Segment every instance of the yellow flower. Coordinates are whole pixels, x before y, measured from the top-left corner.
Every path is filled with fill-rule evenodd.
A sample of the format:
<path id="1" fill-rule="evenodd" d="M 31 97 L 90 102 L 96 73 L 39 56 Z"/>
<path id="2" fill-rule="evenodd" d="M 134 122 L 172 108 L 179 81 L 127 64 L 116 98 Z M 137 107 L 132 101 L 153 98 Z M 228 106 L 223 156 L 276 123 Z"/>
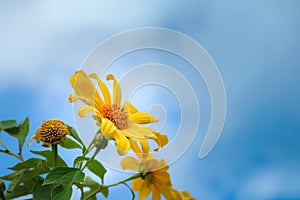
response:
<path id="1" fill-rule="evenodd" d="M 196 200 L 190 196 L 189 192 L 182 190 L 176 190 L 172 188 L 172 184 L 171 182 L 170 175 L 167 171 L 169 167 L 165 160 L 158 160 L 150 153 L 145 149 L 141 149 L 136 141 L 130 138 L 130 143 L 134 152 L 135 152 L 138 157 L 140 161 L 130 155 L 121 160 L 121 167 L 125 170 L 127 169 L 137 171 L 141 173 L 141 177 L 133 180 L 132 183 L 132 189 L 135 191 L 139 191 L 138 195 L 139 199 L 143 199 L 147 198 L 152 191 L 152 200 L 160 200 L 162 195 L 168 200 Z M 140 145 L 144 148 L 143 144 Z"/>
<path id="2" fill-rule="evenodd" d="M 153 139 L 158 145 L 157 150 L 168 142 L 167 136 L 160 133 L 157 133 L 151 129 L 137 124 L 147 124 L 158 121 L 158 119 L 145 112 L 140 112 L 129 102 L 121 103 L 121 98 L 122 94 L 120 86 L 118 82 L 113 75 L 109 74 L 105 79 L 113 81 L 113 94 L 110 93 L 107 87 L 94 72 L 88 76 L 83 70 L 79 70 L 70 78 L 70 82 L 74 90 L 75 94 L 70 95 L 69 100 L 72 103 L 79 99 L 87 105 L 79 107 L 78 114 L 81 117 L 85 117 L 88 113 L 93 112 L 95 113 L 94 118 L 101 123 L 99 123 L 103 135 L 107 137 L 111 136 L 116 142 L 119 154 L 125 154 L 130 148 L 129 138 L 135 138 L 140 140 Z M 91 80 L 91 79 L 95 79 L 97 82 L 103 96 L 101 96 Z"/>
<path id="3" fill-rule="evenodd" d="M 166 171 L 170 168 L 164 160 L 156 160 L 151 154 L 147 154 L 149 155 L 143 157 L 140 162 L 133 157 L 129 156 L 125 157 L 121 162 L 122 169 L 128 169 L 138 171 L 142 174 L 142 176 L 133 180 L 132 183 L 132 189 L 135 191 L 139 191 L 138 198 L 143 199 L 147 198 L 152 191 L 152 200 L 160 200 L 162 195 L 167 199 L 174 199 L 175 195 L 172 191 L 172 184 L 170 178 L 170 174 Z"/>
<path id="4" fill-rule="evenodd" d="M 42 123 L 40 127 L 31 138 L 30 141 L 29 145 L 31 145 L 34 138 L 37 142 L 41 141 L 43 142 L 43 146 L 48 146 L 52 144 L 59 143 L 69 132 L 67 126 L 61 121 L 57 119 L 52 119 L 54 120 L 47 120 Z"/>

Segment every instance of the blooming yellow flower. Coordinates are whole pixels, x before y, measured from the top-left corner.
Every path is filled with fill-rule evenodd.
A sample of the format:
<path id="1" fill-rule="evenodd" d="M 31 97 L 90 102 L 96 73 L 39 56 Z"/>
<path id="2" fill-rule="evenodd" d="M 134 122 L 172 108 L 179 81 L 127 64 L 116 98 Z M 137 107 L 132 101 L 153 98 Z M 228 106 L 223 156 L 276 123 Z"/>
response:
<path id="1" fill-rule="evenodd" d="M 43 142 L 43 146 L 47 146 L 60 142 L 64 137 L 66 135 L 69 133 L 67 126 L 61 121 L 57 119 L 52 119 L 54 120 L 47 120 L 42 123 L 40 127 L 41 128 L 38 128 L 34 135 L 31 137 L 29 145 L 32 143 L 33 139 L 36 139 L 37 142 L 41 141 Z"/>
<path id="2" fill-rule="evenodd" d="M 88 76 L 83 70 L 79 70 L 69 79 L 74 90 L 75 94 L 70 95 L 69 100 L 72 103 L 79 99 L 87 105 L 79 107 L 78 113 L 80 117 L 84 117 L 91 112 L 95 113 L 94 117 L 100 124 L 102 134 L 107 137 L 111 136 L 116 142 L 117 149 L 119 154 L 125 154 L 130 148 L 129 138 L 135 138 L 141 141 L 148 139 L 153 139 L 158 145 L 157 150 L 168 142 L 167 136 L 156 132 L 149 128 L 138 125 L 141 124 L 147 124 L 158 121 L 158 119 L 145 112 L 140 112 L 129 102 L 121 103 L 122 92 L 119 83 L 111 73 L 105 79 L 113 81 L 113 94 L 111 95 L 108 88 L 99 78 L 94 72 Z M 101 96 L 91 80 L 91 79 L 95 79 L 97 82 L 103 96 Z M 142 144 L 147 145 L 144 141 Z"/>
<path id="3" fill-rule="evenodd" d="M 138 157 L 140 161 L 130 155 L 121 160 L 121 166 L 124 170 L 128 169 L 140 172 L 142 176 L 132 181 L 132 189 L 135 191 L 139 191 L 138 195 L 139 199 L 143 199 L 147 198 L 152 191 L 152 200 L 160 200 L 162 195 L 168 200 L 195 200 L 195 198 L 192 198 L 188 192 L 184 190 L 176 190 L 172 188 L 172 184 L 171 182 L 170 175 L 167 171 L 169 167 L 165 160 L 158 160 L 150 153 L 146 149 L 141 149 L 136 141 L 130 138 L 130 142 L 133 150 Z M 142 143 L 142 148 L 145 146 Z"/>
<path id="4" fill-rule="evenodd" d="M 142 176 L 133 180 L 132 183 L 132 189 L 135 191 L 139 191 L 138 198 L 143 199 L 147 198 L 152 191 L 152 200 L 160 200 L 162 195 L 167 199 L 175 199 L 175 196 L 172 190 L 172 184 L 170 178 L 170 174 L 166 171 L 170 168 L 164 160 L 156 160 L 152 155 L 148 154 L 147 156 L 144 156 L 140 162 L 133 157 L 129 156 L 125 157 L 121 162 L 122 169 L 128 169 L 138 171 L 142 174 Z"/>

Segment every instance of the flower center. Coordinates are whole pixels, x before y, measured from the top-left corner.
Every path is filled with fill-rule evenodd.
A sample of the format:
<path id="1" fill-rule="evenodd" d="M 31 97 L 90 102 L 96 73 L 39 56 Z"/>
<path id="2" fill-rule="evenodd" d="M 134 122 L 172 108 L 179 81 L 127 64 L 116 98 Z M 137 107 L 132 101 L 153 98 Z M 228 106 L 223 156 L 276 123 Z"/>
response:
<path id="1" fill-rule="evenodd" d="M 49 143 L 53 143 L 59 141 L 67 134 L 68 134 L 68 130 L 65 124 L 59 120 L 47 120 L 42 123 L 41 127 L 37 130 L 40 137 L 41 141 Z"/>
<path id="2" fill-rule="evenodd" d="M 104 118 L 106 118 L 113 122 L 118 129 L 121 130 L 128 128 L 129 124 L 129 118 L 128 114 L 122 106 L 115 104 L 106 104 L 101 107 L 101 110 L 100 110 Z"/>

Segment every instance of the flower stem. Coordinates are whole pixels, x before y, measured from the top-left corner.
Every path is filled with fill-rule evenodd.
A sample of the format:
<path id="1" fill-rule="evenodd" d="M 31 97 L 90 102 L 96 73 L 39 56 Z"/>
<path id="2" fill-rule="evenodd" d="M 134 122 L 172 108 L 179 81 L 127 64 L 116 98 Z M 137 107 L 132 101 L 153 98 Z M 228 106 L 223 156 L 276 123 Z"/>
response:
<path id="1" fill-rule="evenodd" d="M 140 173 L 136 174 L 134 174 L 134 175 L 130 177 L 116 183 L 106 186 L 102 186 L 97 190 L 96 190 L 88 195 L 88 196 L 83 199 L 83 200 L 87 200 L 93 196 L 100 192 L 104 189 L 106 189 L 110 187 L 116 186 L 121 184 L 125 184 L 127 186 L 126 182 L 140 177 L 143 175 Z"/>
<path id="2" fill-rule="evenodd" d="M 58 148 L 57 144 L 52 144 L 52 148 L 54 163 L 54 167 L 58 166 L 57 165 L 58 152 Z"/>
<path id="3" fill-rule="evenodd" d="M 5 153 L 9 155 L 11 155 L 17 158 L 23 162 L 24 162 L 24 160 L 22 156 L 20 155 L 18 155 L 9 150 L 8 148 L 4 143 L 0 137 L 0 143 L 3 147 L 5 150 L 1 150 L 0 148 L 0 152 Z"/>
<path id="4" fill-rule="evenodd" d="M 98 147 L 95 151 L 93 156 L 86 162 L 84 166 L 81 170 L 82 171 L 94 160 L 95 156 L 99 153 L 101 149 L 99 148 Z"/>

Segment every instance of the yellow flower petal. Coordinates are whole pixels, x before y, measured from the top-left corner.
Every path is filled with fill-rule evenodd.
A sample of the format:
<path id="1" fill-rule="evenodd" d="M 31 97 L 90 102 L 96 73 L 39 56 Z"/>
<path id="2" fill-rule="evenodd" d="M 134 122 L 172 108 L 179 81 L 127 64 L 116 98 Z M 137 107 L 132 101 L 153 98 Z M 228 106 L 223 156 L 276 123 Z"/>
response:
<path id="1" fill-rule="evenodd" d="M 105 118 L 102 118 L 101 121 L 101 131 L 104 136 L 108 136 L 117 130 L 116 126 L 109 120 Z"/>
<path id="2" fill-rule="evenodd" d="M 141 154 L 142 152 L 138 145 L 138 143 L 134 140 L 130 138 L 129 140 L 131 148 L 136 154 Z"/>
<path id="3" fill-rule="evenodd" d="M 166 171 L 165 172 L 169 169 L 169 167 L 167 163 L 164 159 L 162 159 L 157 162 L 156 163 L 155 167 L 154 165 L 154 170 Z"/>
<path id="4" fill-rule="evenodd" d="M 173 199 L 180 199 L 178 200 L 182 199 L 181 195 L 177 190 L 173 189 L 172 190 Z"/>
<path id="5" fill-rule="evenodd" d="M 145 139 L 139 139 L 140 142 L 142 147 L 142 152 L 145 153 L 149 153 L 150 151 L 148 141 Z"/>
<path id="6" fill-rule="evenodd" d="M 30 138 L 29 144 L 26 145 L 31 146 L 34 139 L 38 140 L 39 143 L 38 137 L 39 138 L 38 134 L 39 128 L 34 135 Z"/>
<path id="7" fill-rule="evenodd" d="M 71 75 L 70 81 L 70 85 L 71 83 L 72 88 L 74 88 L 76 77 L 77 79 L 78 73 L 79 72 L 75 72 L 75 73 L 72 77 Z"/>
<path id="8" fill-rule="evenodd" d="M 152 188 L 150 183 L 146 182 L 148 181 L 143 181 L 145 182 L 141 185 L 141 188 L 140 188 L 138 197 L 141 199 L 144 199 L 148 197 L 150 193 Z"/>
<path id="9" fill-rule="evenodd" d="M 138 169 L 139 162 L 133 157 L 129 156 L 125 157 L 125 158 L 121 160 L 121 166 L 123 170 L 130 169 L 128 170 L 133 170 L 137 171 Z"/>
<path id="10" fill-rule="evenodd" d="M 152 185 L 152 200 L 161 200 L 160 193 L 155 186 L 156 185 Z"/>
<path id="11" fill-rule="evenodd" d="M 158 122 L 159 120 L 159 119 L 147 113 L 143 112 L 135 112 L 134 114 L 130 114 L 130 117 L 133 122 L 137 124 L 147 124 L 155 122 Z"/>
<path id="12" fill-rule="evenodd" d="M 97 80 L 99 88 L 101 89 L 104 99 L 106 104 L 111 104 L 111 98 L 110 93 L 107 87 L 101 80 L 96 73 L 93 73 L 88 76 L 96 80 Z"/>
<path id="13" fill-rule="evenodd" d="M 130 144 L 128 140 L 120 130 L 116 129 L 113 133 L 113 138 L 115 139 L 117 148 L 119 155 L 123 155 L 127 153 L 130 147 Z"/>
<path id="14" fill-rule="evenodd" d="M 165 135 L 160 133 L 154 132 L 155 134 L 155 136 L 150 138 L 153 139 L 158 145 L 158 147 L 153 150 L 156 151 L 157 151 L 162 147 L 168 143 L 168 137 Z"/>
<path id="15" fill-rule="evenodd" d="M 171 187 L 164 184 L 160 182 L 159 183 L 155 183 L 156 181 L 156 179 L 154 183 L 153 183 L 160 193 L 167 199 L 173 199 L 172 190 L 171 190 L 172 188 Z"/>
<path id="16" fill-rule="evenodd" d="M 113 88 L 113 103 L 119 105 L 121 104 L 121 99 L 122 95 L 120 86 L 118 82 L 112 74 L 108 74 L 110 75 L 107 75 L 106 79 L 108 80 L 112 80 L 114 81 Z"/>
<path id="17" fill-rule="evenodd" d="M 165 146 L 168 142 L 168 136 L 167 135 L 156 132 L 155 133 L 156 137 L 159 139 L 161 147 Z"/>
<path id="18" fill-rule="evenodd" d="M 94 107 L 90 106 L 83 106 L 81 105 L 78 110 L 78 114 L 80 117 L 84 117 L 88 114 L 92 112 L 96 113 L 97 111 Z"/>
<path id="19" fill-rule="evenodd" d="M 144 180 L 141 178 L 137 178 L 138 179 L 134 179 L 132 182 L 132 188 L 135 192 L 136 191 L 140 190 L 142 183 L 143 185 Z"/>
<path id="20" fill-rule="evenodd" d="M 95 105 L 99 106 L 103 104 L 103 101 L 100 96 L 92 82 L 87 75 L 83 70 L 78 70 L 70 79 L 70 81 L 73 88 L 78 99 L 82 100 L 82 101 L 91 106 L 95 106 Z"/>
<path id="21" fill-rule="evenodd" d="M 184 197 L 191 197 L 189 192 L 184 190 L 179 190 L 179 191 L 183 196 Z"/>
<path id="22" fill-rule="evenodd" d="M 156 179 L 161 181 L 162 182 L 168 184 L 166 185 L 170 185 L 171 181 L 170 182 L 170 177 L 169 173 L 165 172 L 161 172 L 155 171 L 156 172 L 152 172 L 152 177 Z"/>
<path id="23" fill-rule="evenodd" d="M 127 100 L 124 104 L 124 108 L 126 108 L 129 113 L 129 114 L 133 114 L 139 111 L 128 101 Z"/>
<path id="24" fill-rule="evenodd" d="M 72 103 L 78 100 L 79 99 L 77 95 L 75 94 L 71 94 L 69 97 L 69 102 Z"/>
<path id="25" fill-rule="evenodd" d="M 150 138 L 155 137 L 155 135 L 152 130 L 146 127 L 136 125 L 132 124 L 127 127 L 129 128 L 123 130 L 123 131 L 126 136 L 135 138 L 140 139 L 145 139 L 145 137 Z"/>

